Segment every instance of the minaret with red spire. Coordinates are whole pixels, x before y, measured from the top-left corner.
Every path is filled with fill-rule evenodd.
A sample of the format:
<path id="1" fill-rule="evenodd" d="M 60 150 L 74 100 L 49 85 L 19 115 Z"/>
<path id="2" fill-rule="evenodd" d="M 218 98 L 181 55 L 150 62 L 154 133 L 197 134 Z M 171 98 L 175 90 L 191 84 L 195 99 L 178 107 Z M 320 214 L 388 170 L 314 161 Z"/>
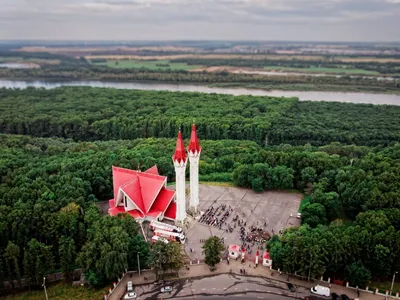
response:
<path id="1" fill-rule="evenodd" d="M 187 160 L 187 156 L 185 151 L 184 144 L 181 131 L 179 130 L 176 146 L 175 152 L 172 158 L 174 164 L 176 175 L 176 205 L 177 209 L 176 216 L 176 222 L 183 222 L 186 218 L 186 194 L 185 192 L 186 188 L 185 175 Z"/>
<path id="2" fill-rule="evenodd" d="M 190 208 L 196 211 L 198 210 L 199 202 L 199 161 L 201 150 L 202 149 L 199 143 L 195 124 L 193 124 L 192 129 L 190 141 L 188 148 L 187 147 L 190 163 Z"/>

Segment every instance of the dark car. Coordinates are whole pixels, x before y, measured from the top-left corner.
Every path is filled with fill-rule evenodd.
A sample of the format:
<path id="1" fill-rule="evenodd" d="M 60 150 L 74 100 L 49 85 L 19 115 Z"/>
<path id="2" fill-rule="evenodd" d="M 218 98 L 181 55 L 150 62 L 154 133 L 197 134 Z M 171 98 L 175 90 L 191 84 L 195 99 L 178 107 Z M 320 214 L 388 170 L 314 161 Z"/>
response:
<path id="1" fill-rule="evenodd" d="M 332 298 L 330 299 L 335 300 L 340 300 L 340 296 L 338 294 L 334 293 L 331 294 Z"/>
<path id="2" fill-rule="evenodd" d="M 287 285 L 288 289 L 292 292 L 295 292 L 296 290 L 295 286 L 293 284 L 289 283 L 287 283 Z"/>
<path id="3" fill-rule="evenodd" d="M 341 300 L 350 300 L 350 299 L 347 295 L 343 294 L 341 296 Z"/>

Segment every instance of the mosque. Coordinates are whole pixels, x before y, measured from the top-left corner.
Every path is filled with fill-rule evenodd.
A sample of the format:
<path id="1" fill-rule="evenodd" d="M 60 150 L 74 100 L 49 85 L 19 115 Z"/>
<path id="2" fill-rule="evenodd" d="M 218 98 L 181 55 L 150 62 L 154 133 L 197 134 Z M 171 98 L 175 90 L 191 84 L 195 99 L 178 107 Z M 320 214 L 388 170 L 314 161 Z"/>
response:
<path id="1" fill-rule="evenodd" d="M 109 200 L 109 214 L 112 216 L 125 212 L 135 218 L 138 222 L 167 219 L 180 223 L 186 219 L 186 185 L 185 176 L 187 161 L 189 158 L 190 166 L 190 208 L 196 211 L 199 209 L 199 160 L 201 151 L 201 147 L 199 143 L 195 124 L 193 124 L 190 139 L 189 146 L 185 149 L 181 131 L 179 131 L 177 139 L 175 152 L 172 157 L 176 175 L 176 190 L 167 189 L 167 177 L 159 174 L 156 165 L 144 172 L 121 168 L 112 166 L 113 180 L 113 187 L 114 199 Z"/>

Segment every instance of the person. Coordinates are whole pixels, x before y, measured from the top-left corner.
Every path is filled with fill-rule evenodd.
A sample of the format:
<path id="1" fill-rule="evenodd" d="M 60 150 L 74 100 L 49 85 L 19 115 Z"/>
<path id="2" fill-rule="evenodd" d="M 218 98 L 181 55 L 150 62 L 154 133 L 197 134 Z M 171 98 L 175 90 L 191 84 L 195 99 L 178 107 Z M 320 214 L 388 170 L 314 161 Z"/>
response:
<path id="1" fill-rule="evenodd" d="M 357 289 L 357 297 L 361 296 L 360 295 L 360 292 L 358 288 Z"/>

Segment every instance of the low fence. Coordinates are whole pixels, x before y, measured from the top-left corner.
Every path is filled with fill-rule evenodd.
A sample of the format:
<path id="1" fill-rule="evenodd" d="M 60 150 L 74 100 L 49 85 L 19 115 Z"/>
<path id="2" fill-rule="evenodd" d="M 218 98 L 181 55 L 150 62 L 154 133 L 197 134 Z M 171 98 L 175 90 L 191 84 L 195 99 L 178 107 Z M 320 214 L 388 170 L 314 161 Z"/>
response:
<path id="1" fill-rule="evenodd" d="M 331 288 L 332 286 L 333 285 L 344 286 L 347 288 L 357 291 L 369 293 L 374 294 L 385 297 L 390 297 L 390 296 L 394 299 L 400 299 L 400 293 L 396 292 L 394 295 L 390 295 L 390 291 L 386 289 L 383 293 L 377 288 L 371 288 L 367 285 L 365 289 L 359 288 L 357 285 L 356 287 L 350 286 L 349 282 L 345 282 L 343 281 L 344 284 L 337 284 L 343 282 L 341 281 L 332 280 L 329 277 L 326 281 L 322 275 L 320 279 L 310 278 L 310 280 L 317 281 L 324 283 L 327 283 Z M 307 279 L 307 277 L 300 275 L 298 275 L 296 271 L 294 274 L 292 274 L 284 272 L 284 274 L 288 275 L 292 277 L 295 277 L 301 280 Z M 274 271 L 279 272 L 281 275 L 282 273 L 280 269 L 276 270 L 272 269 L 272 267 L 270 267 L 271 272 Z"/>

